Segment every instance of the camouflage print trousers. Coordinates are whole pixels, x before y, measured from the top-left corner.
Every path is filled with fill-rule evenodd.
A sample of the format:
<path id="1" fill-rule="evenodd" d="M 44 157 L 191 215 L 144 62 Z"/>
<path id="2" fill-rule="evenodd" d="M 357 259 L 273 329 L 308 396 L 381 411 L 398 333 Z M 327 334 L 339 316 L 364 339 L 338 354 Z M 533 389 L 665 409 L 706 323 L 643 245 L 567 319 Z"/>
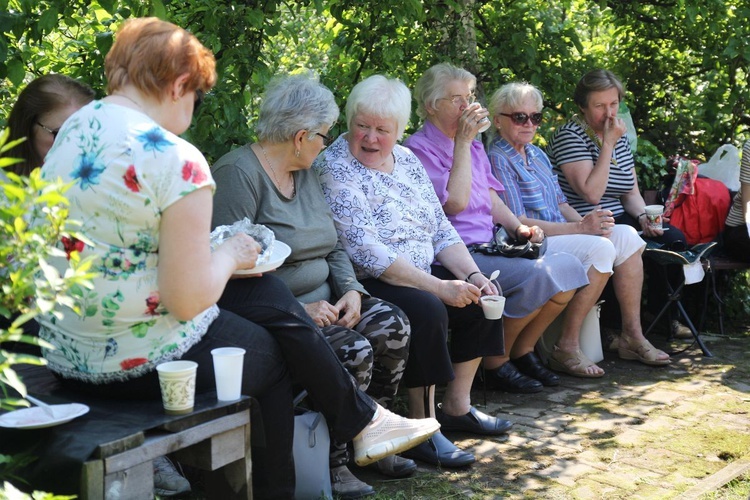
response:
<path id="1" fill-rule="evenodd" d="M 359 323 L 351 329 L 333 325 L 321 329 L 342 363 L 356 380 L 358 387 L 386 408 L 391 403 L 396 393 L 405 369 L 409 353 L 410 325 L 406 316 L 397 306 L 377 298 L 371 297 L 362 299 Z M 346 444 L 331 442 L 330 468 L 346 464 L 349 459 Z"/>

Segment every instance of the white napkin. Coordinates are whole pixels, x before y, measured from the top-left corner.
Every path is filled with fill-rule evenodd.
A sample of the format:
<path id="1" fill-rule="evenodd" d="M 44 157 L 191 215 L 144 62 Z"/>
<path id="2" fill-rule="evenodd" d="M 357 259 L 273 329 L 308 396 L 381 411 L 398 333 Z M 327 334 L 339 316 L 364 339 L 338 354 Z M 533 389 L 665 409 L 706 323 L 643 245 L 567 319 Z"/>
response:
<path id="1" fill-rule="evenodd" d="M 701 282 L 705 276 L 705 272 L 702 264 L 700 259 L 696 259 L 696 261 L 690 264 L 683 266 L 683 270 L 685 278 L 685 284 L 688 285 Z"/>

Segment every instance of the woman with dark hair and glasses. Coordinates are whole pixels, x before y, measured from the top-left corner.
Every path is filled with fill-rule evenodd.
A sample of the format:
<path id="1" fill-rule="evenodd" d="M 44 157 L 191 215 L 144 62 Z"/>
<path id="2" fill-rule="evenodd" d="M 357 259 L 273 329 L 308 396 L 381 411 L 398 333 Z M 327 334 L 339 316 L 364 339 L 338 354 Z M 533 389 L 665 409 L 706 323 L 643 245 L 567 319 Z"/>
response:
<path id="1" fill-rule="evenodd" d="M 501 223 L 509 233 L 538 242 L 545 237 L 539 226 L 522 223 L 504 204 L 498 194 L 505 188 L 493 177 L 488 159 L 481 142 L 475 139 L 489 113 L 477 105 L 471 106 L 477 78 L 464 69 L 445 63 L 431 67 L 417 82 L 415 90 L 419 116 L 426 119 L 421 129 L 404 142 L 415 153 L 426 169 L 445 213 L 466 245 L 470 246 L 486 243 L 492 239 L 494 224 Z M 534 260 L 473 253 L 473 258 L 485 275 L 499 268 L 498 282 L 506 299 L 503 321 L 505 354 L 485 357 L 483 361 L 490 387 L 514 393 L 534 393 L 542 390 L 544 386 L 559 385 L 559 376 L 548 370 L 534 352 L 535 345 L 551 322 L 561 313 L 578 288 L 588 284 L 585 273 L 579 260 L 571 254 L 548 252 L 541 258 Z"/>
<path id="2" fill-rule="evenodd" d="M 264 96 L 256 126 L 258 141 L 233 150 L 220 158 L 211 169 L 218 188 L 214 201 L 213 226 L 228 225 L 245 218 L 272 229 L 277 240 L 291 246 L 291 254 L 273 274 L 286 284 L 321 330 L 343 364 L 354 376 L 360 388 L 386 407 L 393 401 L 404 372 L 409 351 L 410 325 L 406 315 L 395 305 L 371 296 L 356 278 L 352 264 L 345 250 L 339 245 L 332 215 L 310 164 L 329 142 L 328 131 L 340 114 L 331 91 L 309 75 L 279 77 L 269 85 Z M 346 467 L 349 460 L 346 443 L 333 442 L 331 451 L 330 466 L 333 493 L 344 498 L 356 498 L 375 492 L 372 487 L 356 478 Z M 413 461 L 393 455 L 376 463 L 378 470 L 393 477 L 405 477 L 417 468 Z"/>
<path id="3" fill-rule="evenodd" d="M 69 77 L 57 73 L 39 77 L 29 83 L 19 95 L 8 117 L 7 126 L 9 130 L 8 142 L 27 138 L 16 146 L 0 153 L 0 157 L 14 158 L 22 161 L 0 169 L 0 182 L 6 179 L 6 171 L 27 177 L 35 168 L 40 167 L 58 134 L 63 122 L 76 111 L 94 99 L 94 91 L 86 85 Z M 23 343 L 13 343 L 3 346 L 19 351 L 39 355 L 39 349 Z M 38 334 L 39 324 L 34 320 L 30 320 L 23 325 L 24 332 L 30 335 Z M 14 318 L 7 318 L 0 314 L 0 328 L 6 329 L 11 325 Z M 0 202 L 5 195 L 0 188 Z"/>
<path id="4" fill-rule="evenodd" d="M 20 94 L 9 115 L 7 125 L 11 129 L 8 142 L 25 137 L 28 139 L 0 156 L 18 158 L 23 161 L 6 168 L 20 175 L 27 175 L 35 168 L 40 166 L 58 134 L 61 126 L 70 115 L 94 99 L 95 93 L 90 87 L 72 78 L 57 73 L 39 77 L 28 84 Z"/>
<path id="5" fill-rule="evenodd" d="M 579 337 L 584 318 L 597 301 L 610 276 L 614 273 L 613 282 L 622 313 L 623 333 L 618 344 L 619 355 L 626 359 L 637 359 L 648 364 L 666 364 L 670 361 L 667 355 L 657 350 L 643 337 L 640 321 L 640 300 L 643 280 L 642 253 L 645 243 L 638 236 L 634 228 L 623 224 L 615 224 L 611 211 L 604 209 L 593 209 L 584 216 L 579 215 L 568 203 L 558 184 L 548 159 L 542 150 L 532 144 L 542 117 L 543 99 L 540 91 L 528 83 L 508 83 L 492 95 L 489 107 L 497 133 L 489 145 L 489 156 L 494 174 L 506 189 L 499 194 L 522 223 L 540 225 L 548 236 L 548 250 L 572 253 L 584 264 L 590 284 L 577 292 L 566 308 L 561 337 L 551 355 L 550 364 L 553 369 L 581 377 L 601 377 L 605 372 L 584 355 L 580 348 Z"/>

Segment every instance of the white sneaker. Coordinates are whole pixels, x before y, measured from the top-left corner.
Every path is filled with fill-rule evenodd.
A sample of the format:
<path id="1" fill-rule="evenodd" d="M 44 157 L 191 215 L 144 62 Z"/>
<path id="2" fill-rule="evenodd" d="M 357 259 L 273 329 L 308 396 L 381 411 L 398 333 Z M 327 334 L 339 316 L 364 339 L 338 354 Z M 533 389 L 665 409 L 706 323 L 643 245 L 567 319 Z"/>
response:
<path id="1" fill-rule="evenodd" d="M 425 441 L 440 429 L 440 425 L 435 418 L 413 419 L 408 419 L 395 414 L 378 405 L 376 414 L 373 419 L 353 441 L 354 459 L 357 465 L 365 466 L 387 456 L 407 450 Z"/>
<path id="2" fill-rule="evenodd" d="M 180 474 L 170 460 L 165 457 L 158 457 L 153 460 L 154 478 L 154 492 L 159 495 L 164 496 L 171 496 L 186 493 L 191 491 L 190 483 Z"/>

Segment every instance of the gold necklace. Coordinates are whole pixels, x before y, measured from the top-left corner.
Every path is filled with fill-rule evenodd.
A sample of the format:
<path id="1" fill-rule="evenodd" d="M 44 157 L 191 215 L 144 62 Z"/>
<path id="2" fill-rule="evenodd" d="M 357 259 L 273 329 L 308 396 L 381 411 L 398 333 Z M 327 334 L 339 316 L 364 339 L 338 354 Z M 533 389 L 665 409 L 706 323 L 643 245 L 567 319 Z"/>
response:
<path id="1" fill-rule="evenodd" d="M 143 106 L 133 99 L 126 95 L 122 94 L 112 94 L 112 96 L 117 97 L 121 97 L 127 100 L 136 105 L 139 109 L 143 111 L 144 110 Z"/>
<path id="2" fill-rule="evenodd" d="M 576 114 L 572 116 L 572 120 L 579 125 L 599 149 L 601 152 L 602 146 L 602 140 L 598 137 L 594 131 L 587 122 Z M 617 161 L 614 155 L 615 153 L 615 148 L 613 148 L 612 156 L 610 159 L 611 164 L 617 166 Z"/>
<path id="3" fill-rule="evenodd" d="M 270 160 L 265 150 L 261 144 L 257 143 L 260 148 L 263 155 L 267 163 L 271 170 L 274 179 L 279 190 L 283 193 L 283 188 L 281 183 L 278 178 L 273 164 Z M 296 193 L 296 186 L 294 182 L 294 178 L 292 175 L 292 192 L 290 197 L 295 197 Z"/>

